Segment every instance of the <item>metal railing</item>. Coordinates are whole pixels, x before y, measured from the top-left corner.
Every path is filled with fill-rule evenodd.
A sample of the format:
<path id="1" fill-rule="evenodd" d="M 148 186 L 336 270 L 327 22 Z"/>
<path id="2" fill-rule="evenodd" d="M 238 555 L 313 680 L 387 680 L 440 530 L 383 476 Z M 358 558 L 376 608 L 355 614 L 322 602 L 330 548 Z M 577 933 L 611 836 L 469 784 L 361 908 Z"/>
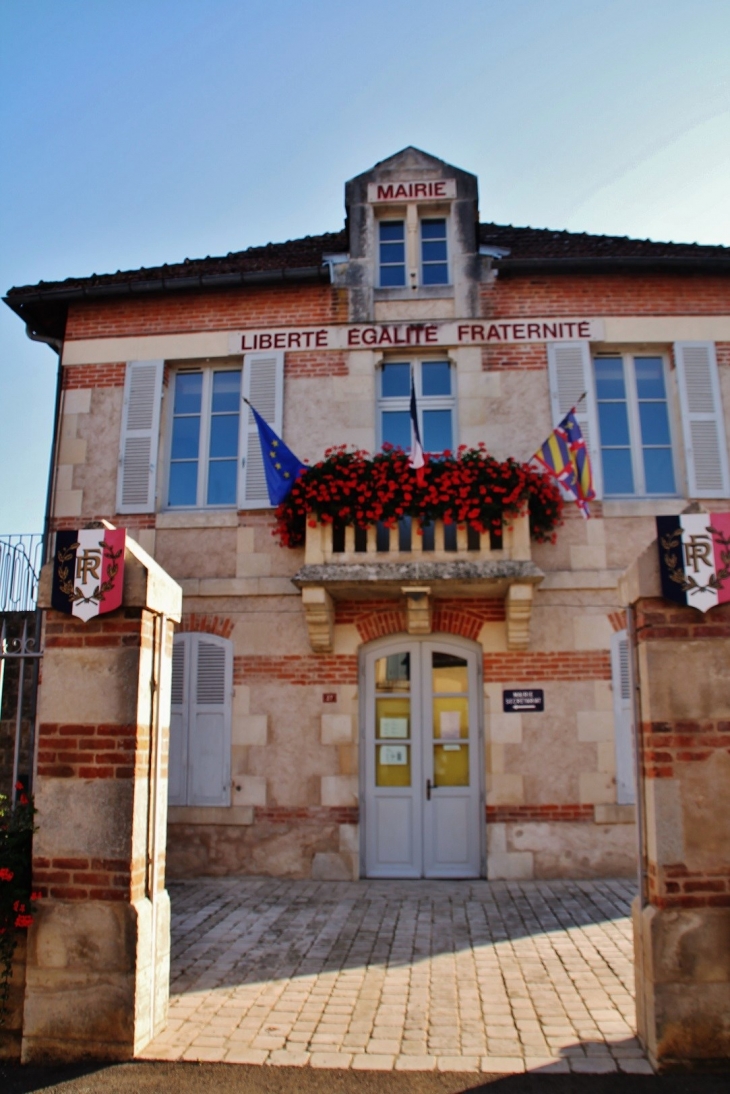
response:
<path id="1" fill-rule="evenodd" d="M 0 535 L 0 612 L 21 612 L 34 611 L 37 603 L 38 583 L 42 561 L 42 546 L 43 538 L 41 533 Z"/>

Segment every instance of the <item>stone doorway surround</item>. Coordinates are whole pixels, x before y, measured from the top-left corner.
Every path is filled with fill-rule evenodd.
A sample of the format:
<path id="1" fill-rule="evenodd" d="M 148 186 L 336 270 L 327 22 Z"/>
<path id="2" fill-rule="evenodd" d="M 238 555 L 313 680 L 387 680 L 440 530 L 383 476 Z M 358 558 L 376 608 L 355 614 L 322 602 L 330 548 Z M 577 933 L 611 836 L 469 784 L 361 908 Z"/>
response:
<path id="1" fill-rule="evenodd" d="M 254 878 L 225 878 L 172 883 L 172 969 L 169 1026 L 142 1053 L 142 1058 L 375 1070 L 517 1072 L 526 1071 L 652 1073 L 634 1034 L 633 957 L 630 905 L 636 887 L 627 880 L 570 882 L 402 881 L 317 882 Z"/>

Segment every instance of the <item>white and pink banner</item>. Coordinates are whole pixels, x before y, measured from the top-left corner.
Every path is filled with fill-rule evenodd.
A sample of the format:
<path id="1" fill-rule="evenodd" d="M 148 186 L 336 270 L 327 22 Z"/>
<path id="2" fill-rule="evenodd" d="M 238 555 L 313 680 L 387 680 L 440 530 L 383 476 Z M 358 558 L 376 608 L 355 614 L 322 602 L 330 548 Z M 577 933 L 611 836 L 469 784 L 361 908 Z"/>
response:
<path id="1" fill-rule="evenodd" d="M 706 612 L 719 604 L 730 602 L 730 513 L 687 513 L 674 517 L 657 517 L 657 533 L 663 596 Z"/>

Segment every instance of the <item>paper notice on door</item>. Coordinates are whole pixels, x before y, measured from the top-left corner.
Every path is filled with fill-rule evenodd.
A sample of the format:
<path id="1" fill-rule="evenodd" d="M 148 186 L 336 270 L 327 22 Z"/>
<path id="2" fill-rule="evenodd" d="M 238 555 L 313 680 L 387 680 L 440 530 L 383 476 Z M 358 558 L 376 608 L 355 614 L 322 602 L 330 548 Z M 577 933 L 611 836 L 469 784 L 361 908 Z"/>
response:
<path id="1" fill-rule="evenodd" d="M 380 764 L 384 766 L 398 766 L 407 764 L 407 746 L 403 745 L 385 745 L 380 747 Z"/>
<path id="2" fill-rule="evenodd" d="M 440 738 L 443 740 L 458 740 L 460 736 L 461 711 L 440 711 Z"/>
<path id="3" fill-rule="evenodd" d="M 408 738 L 408 718 L 400 717 L 381 717 L 379 725 L 379 736 L 382 738 Z"/>

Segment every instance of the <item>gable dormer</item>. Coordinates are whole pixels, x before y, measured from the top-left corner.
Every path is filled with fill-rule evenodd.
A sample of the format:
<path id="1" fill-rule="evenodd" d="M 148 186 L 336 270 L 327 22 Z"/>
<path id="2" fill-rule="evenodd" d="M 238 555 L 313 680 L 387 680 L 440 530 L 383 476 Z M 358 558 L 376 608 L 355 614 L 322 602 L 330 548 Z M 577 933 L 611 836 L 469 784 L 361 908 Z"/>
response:
<path id="1" fill-rule="evenodd" d="M 350 250 L 346 279 L 350 292 L 350 313 L 353 321 L 393 318 L 396 313 L 405 318 L 448 317 L 470 317 L 478 314 L 478 184 L 475 176 L 410 146 L 348 182 L 345 191 Z"/>

